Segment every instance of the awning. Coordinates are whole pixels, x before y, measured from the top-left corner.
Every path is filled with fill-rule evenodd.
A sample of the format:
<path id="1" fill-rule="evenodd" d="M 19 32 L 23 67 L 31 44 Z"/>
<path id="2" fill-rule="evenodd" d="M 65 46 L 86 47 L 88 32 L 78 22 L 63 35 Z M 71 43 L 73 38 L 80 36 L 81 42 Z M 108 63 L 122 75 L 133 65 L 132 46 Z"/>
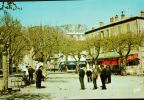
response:
<path id="1" fill-rule="evenodd" d="M 107 60 L 102 60 L 102 63 L 100 64 L 107 65 L 118 65 L 118 61 L 119 63 L 118 59 L 105 59 Z M 136 59 L 140 59 L 138 58 L 138 54 L 133 54 L 135 55 L 128 56 L 128 59 L 127 57 L 126 62 L 129 62 Z M 121 58 L 120 59 L 121 61 Z"/>
<path id="2" fill-rule="evenodd" d="M 69 61 L 68 60 L 67 65 L 76 65 L 76 61 Z"/>
<path id="3" fill-rule="evenodd" d="M 127 57 L 126 62 L 129 62 L 136 59 L 140 59 L 138 58 L 138 54 L 134 54 L 136 55 L 128 56 L 128 59 Z"/>
<path id="4" fill-rule="evenodd" d="M 118 60 L 112 60 L 111 63 L 111 65 L 118 65 Z"/>
<path id="5" fill-rule="evenodd" d="M 104 65 L 118 65 L 118 60 L 116 59 L 114 60 L 103 60 L 102 63 Z"/>
<path id="6" fill-rule="evenodd" d="M 116 52 L 106 52 L 104 53 L 100 53 L 98 58 L 99 60 L 102 59 L 112 59 L 119 58 L 121 56 Z M 130 50 L 132 51 L 128 54 L 131 55 L 138 54 L 138 51 L 136 50 Z M 124 54 L 125 56 L 127 52 L 124 52 Z"/>
<path id="7" fill-rule="evenodd" d="M 102 63 L 104 65 L 110 65 L 111 63 L 111 61 L 109 60 L 103 60 Z"/>

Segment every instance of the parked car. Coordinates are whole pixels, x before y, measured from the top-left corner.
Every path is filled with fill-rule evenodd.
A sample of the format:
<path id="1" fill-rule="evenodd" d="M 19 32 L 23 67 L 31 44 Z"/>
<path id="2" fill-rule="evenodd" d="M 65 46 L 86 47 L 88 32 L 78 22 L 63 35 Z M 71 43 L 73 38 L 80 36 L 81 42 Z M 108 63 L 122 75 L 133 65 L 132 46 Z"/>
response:
<path id="1" fill-rule="evenodd" d="M 68 70 L 72 70 L 76 69 L 76 65 L 77 65 L 76 61 L 69 61 L 68 60 L 67 65 Z"/>
<path id="2" fill-rule="evenodd" d="M 66 71 L 66 66 L 65 62 L 60 62 L 59 67 L 60 71 Z"/>

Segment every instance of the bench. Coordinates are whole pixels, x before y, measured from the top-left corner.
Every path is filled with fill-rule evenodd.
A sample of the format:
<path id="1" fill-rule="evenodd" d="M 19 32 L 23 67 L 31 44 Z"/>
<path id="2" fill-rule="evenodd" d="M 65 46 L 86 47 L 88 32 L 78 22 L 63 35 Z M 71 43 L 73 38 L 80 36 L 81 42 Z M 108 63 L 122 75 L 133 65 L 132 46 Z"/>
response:
<path id="1" fill-rule="evenodd" d="M 11 86 L 14 87 L 18 87 L 21 88 L 19 87 L 24 86 L 23 76 L 21 75 L 14 75 L 14 76 L 11 80 Z"/>
<path id="2" fill-rule="evenodd" d="M 11 79 L 11 83 L 12 87 L 14 87 L 18 86 L 19 87 L 23 86 L 23 79 Z"/>

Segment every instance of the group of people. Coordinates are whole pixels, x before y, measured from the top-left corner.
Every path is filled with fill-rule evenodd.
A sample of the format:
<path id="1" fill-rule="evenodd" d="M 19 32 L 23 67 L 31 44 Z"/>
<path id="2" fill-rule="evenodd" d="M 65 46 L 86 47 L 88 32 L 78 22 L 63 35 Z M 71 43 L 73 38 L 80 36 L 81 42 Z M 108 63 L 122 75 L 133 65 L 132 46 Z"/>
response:
<path id="1" fill-rule="evenodd" d="M 95 65 L 93 65 L 92 71 L 89 69 L 87 69 L 86 73 L 88 81 L 89 82 L 91 82 L 92 80 L 93 84 L 93 89 L 97 89 L 97 80 L 99 75 L 100 75 L 102 86 L 103 91 L 105 88 L 106 90 L 106 85 L 105 84 L 111 83 L 111 72 L 110 67 L 108 64 L 106 67 L 103 65 L 102 65 L 99 67 L 95 67 Z M 85 89 L 84 81 L 85 71 L 84 67 L 83 67 L 79 69 L 79 79 L 81 87 L 81 89 Z"/>
<path id="2" fill-rule="evenodd" d="M 35 72 L 36 78 L 36 88 L 41 88 L 41 81 L 44 80 L 44 75 L 43 77 L 42 70 L 43 66 L 39 66 L 39 68 L 35 71 L 35 69 L 34 69 L 30 66 L 26 66 L 26 70 L 25 68 L 24 73 L 23 79 L 25 83 L 25 85 L 27 85 L 34 84 L 35 82 L 33 78 L 33 76 L 34 72 Z"/>
<path id="3" fill-rule="evenodd" d="M 97 89 L 98 88 L 97 85 L 97 81 L 99 74 L 101 79 L 102 85 L 102 89 L 106 89 L 106 85 L 104 84 L 109 83 L 111 83 L 111 75 L 110 66 L 103 67 L 105 66 L 103 65 L 102 65 L 99 67 L 96 66 L 95 68 L 95 66 L 94 64 L 92 69 L 91 71 L 88 67 L 86 74 L 88 79 L 88 82 L 93 82 L 93 89 Z M 43 77 L 42 70 L 43 66 L 39 66 L 39 67 L 36 71 L 30 66 L 26 66 L 26 70 L 24 71 L 24 75 L 23 80 L 24 78 L 25 85 L 29 85 L 33 83 L 35 83 L 33 79 L 33 75 L 35 71 L 36 79 L 36 88 L 41 88 L 41 81 L 44 80 L 44 75 Z M 79 70 L 79 79 L 81 87 L 81 89 L 85 89 L 84 80 L 85 75 L 85 71 L 84 67 L 81 67 Z"/>

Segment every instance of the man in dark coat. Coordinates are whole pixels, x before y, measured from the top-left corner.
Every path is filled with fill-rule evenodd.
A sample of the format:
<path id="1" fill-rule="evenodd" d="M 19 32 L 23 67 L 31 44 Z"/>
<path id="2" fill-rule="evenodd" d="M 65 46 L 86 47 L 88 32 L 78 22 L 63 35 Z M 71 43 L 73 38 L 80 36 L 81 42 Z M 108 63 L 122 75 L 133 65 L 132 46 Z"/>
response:
<path id="1" fill-rule="evenodd" d="M 29 79 L 30 83 L 33 83 L 33 74 L 35 71 L 30 65 L 28 69 L 29 75 Z"/>
<path id="2" fill-rule="evenodd" d="M 37 88 L 41 88 L 41 82 L 43 78 L 42 71 L 42 66 L 40 66 L 38 70 L 36 72 L 36 86 Z"/>
<path id="3" fill-rule="evenodd" d="M 102 64 L 101 68 L 102 68 L 100 76 L 102 84 L 102 89 L 106 89 L 106 85 L 105 84 L 107 75 L 106 70 Z"/>
<path id="4" fill-rule="evenodd" d="M 83 68 L 80 68 L 79 71 L 79 79 L 82 91 L 83 90 L 85 89 L 84 83 L 84 80 L 85 72 Z"/>
<path id="5" fill-rule="evenodd" d="M 107 75 L 106 82 L 107 83 L 111 83 L 111 72 L 109 64 L 108 66 L 106 66 Z"/>
<path id="6" fill-rule="evenodd" d="M 87 70 L 86 74 L 87 76 L 88 82 L 91 82 L 92 80 L 92 74 L 91 70 Z"/>

